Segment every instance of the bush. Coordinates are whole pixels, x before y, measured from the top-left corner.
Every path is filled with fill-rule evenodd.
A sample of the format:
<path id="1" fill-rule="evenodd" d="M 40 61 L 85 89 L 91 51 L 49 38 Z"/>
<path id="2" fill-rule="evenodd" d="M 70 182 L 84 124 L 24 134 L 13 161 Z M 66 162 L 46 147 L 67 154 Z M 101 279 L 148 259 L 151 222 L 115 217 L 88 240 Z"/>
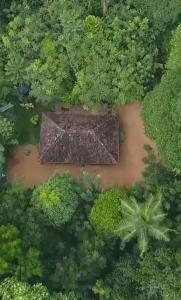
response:
<path id="1" fill-rule="evenodd" d="M 17 142 L 17 140 L 13 139 L 14 133 L 14 123 L 13 123 L 6 118 L 2 117 L 0 117 L 0 141 L 3 145 L 10 144 L 16 144 Z"/>
<path id="2" fill-rule="evenodd" d="M 30 122 L 35 126 L 37 126 L 39 122 L 40 116 L 37 114 L 33 115 L 30 119 Z"/>
<path id="3" fill-rule="evenodd" d="M 75 185 L 75 181 L 70 175 L 66 174 L 61 176 L 58 174 L 51 176 L 48 181 L 39 186 L 34 192 L 33 201 L 34 205 L 40 209 L 49 220 L 52 225 L 58 226 L 65 223 L 70 220 L 76 209 L 78 205 L 78 196 L 76 192 Z"/>
<path id="4" fill-rule="evenodd" d="M 107 233 L 109 234 L 116 230 L 119 224 L 121 216 L 121 201 L 122 199 L 127 200 L 128 198 L 128 194 L 126 190 L 124 189 L 117 188 L 113 188 L 99 195 L 95 202 L 90 214 L 90 221 L 93 226 L 96 230 L 98 232 L 103 233 Z"/>

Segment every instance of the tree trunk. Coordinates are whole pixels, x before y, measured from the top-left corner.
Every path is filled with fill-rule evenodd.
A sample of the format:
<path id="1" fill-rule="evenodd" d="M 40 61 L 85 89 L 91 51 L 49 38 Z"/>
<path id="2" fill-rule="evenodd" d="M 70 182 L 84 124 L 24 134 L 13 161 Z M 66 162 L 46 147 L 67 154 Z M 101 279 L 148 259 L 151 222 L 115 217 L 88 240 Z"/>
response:
<path id="1" fill-rule="evenodd" d="M 107 0 L 101 0 L 102 16 L 105 17 L 107 13 Z"/>

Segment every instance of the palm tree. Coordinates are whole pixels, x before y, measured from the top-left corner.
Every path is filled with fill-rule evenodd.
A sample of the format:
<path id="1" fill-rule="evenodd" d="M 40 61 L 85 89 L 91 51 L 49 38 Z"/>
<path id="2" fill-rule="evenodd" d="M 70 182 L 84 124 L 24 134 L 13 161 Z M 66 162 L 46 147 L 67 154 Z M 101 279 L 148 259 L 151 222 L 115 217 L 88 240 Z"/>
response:
<path id="1" fill-rule="evenodd" d="M 121 237 L 123 242 L 129 242 L 131 239 L 136 238 L 138 242 L 138 247 L 140 251 L 141 258 L 148 248 L 148 245 L 151 238 L 165 241 L 169 241 L 168 232 L 172 230 L 164 226 L 164 222 L 166 215 L 163 211 L 162 206 L 162 196 L 160 192 L 157 197 L 150 195 L 147 201 L 143 203 L 138 203 L 134 197 L 131 197 L 129 203 L 123 200 L 122 203 L 122 214 L 123 218 L 120 223 L 119 228 L 114 232 Z"/>

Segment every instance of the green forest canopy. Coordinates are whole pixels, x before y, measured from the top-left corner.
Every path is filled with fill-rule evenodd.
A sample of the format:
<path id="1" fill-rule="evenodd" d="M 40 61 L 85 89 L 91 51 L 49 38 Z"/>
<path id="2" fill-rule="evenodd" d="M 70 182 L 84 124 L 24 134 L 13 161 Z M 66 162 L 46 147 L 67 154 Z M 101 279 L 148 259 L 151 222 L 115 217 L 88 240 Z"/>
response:
<path id="1" fill-rule="evenodd" d="M 0 116 L 0 181 L 2 173 L 6 171 L 5 163 L 11 150 L 22 138 L 19 134 L 21 117 L 24 125 L 33 122 L 35 127 L 41 112 L 48 108 L 52 111 L 56 102 L 63 102 L 69 105 L 80 103 L 86 108 L 100 109 L 103 105 L 111 106 L 142 100 L 142 115 L 147 135 L 154 140 L 158 146 L 162 159 L 159 164 L 149 148 L 143 181 L 126 190 L 121 187 L 113 187 L 107 190 L 102 189 L 99 176 L 95 179 L 85 172 L 82 179 L 76 180 L 67 174 L 54 175 L 38 187 L 27 188 L 15 183 L 0 182 L 0 299 L 7 300 L 29 299 L 46 300 L 181 300 L 181 255 L 180 251 L 181 235 L 181 211 L 180 207 L 181 195 L 181 101 L 180 97 L 181 87 L 180 75 L 181 69 L 180 57 L 181 43 L 181 1 L 165 0 L 161 1 L 139 0 L 83 0 L 57 0 L 47 1 L 35 0 L 23 1 L 1 1 L 0 6 L 1 21 L 0 37 L 0 107 L 12 101 L 16 107 Z M 22 96 L 20 92 L 28 93 L 30 89 L 30 95 Z M 36 109 L 29 113 L 32 107 Z"/>

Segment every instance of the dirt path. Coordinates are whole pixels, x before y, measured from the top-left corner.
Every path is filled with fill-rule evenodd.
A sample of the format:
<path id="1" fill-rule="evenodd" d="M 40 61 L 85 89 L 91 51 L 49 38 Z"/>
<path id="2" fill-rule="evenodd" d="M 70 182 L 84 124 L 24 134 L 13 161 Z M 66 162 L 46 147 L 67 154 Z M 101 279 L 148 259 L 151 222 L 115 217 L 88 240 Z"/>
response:
<path id="1" fill-rule="evenodd" d="M 120 147 L 120 163 L 115 166 L 87 166 L 83 168 L 94 175 L 99 174 L 101 175 L 102 183 L 105 187 L 117 184 L 119 185 L 130 186 L 136 181 L 140 180 L 142 177 L 142 172 L 144 169 L 144 164 L 142 160 L 145 155 L 144 144 L 151 144 L 155 149 L 155 145 L 145 136 L 143 125 L 140 114 L 141 107 L 139 103 L 122 105 L 119 110 L 120 120 L 121 126 L 126 134 L 126 138 L 124 142 Z M 37 185 L 45 180 L 55 171 L 61 172 L 70 171 L 71 174 L 78 177 L 82 170 L 82 168 L 74 165 L 43 165 L 39 162 L 38 147 L 30 145 L 28 146 L 20 146 L 15 149 L 11 159 L 9 162 L 8 171 L 8 180 L 12 180 L 19 177 L 25 185 Z M 27 148 L 30 152 L 29 156 L 25 155 Z"/>

